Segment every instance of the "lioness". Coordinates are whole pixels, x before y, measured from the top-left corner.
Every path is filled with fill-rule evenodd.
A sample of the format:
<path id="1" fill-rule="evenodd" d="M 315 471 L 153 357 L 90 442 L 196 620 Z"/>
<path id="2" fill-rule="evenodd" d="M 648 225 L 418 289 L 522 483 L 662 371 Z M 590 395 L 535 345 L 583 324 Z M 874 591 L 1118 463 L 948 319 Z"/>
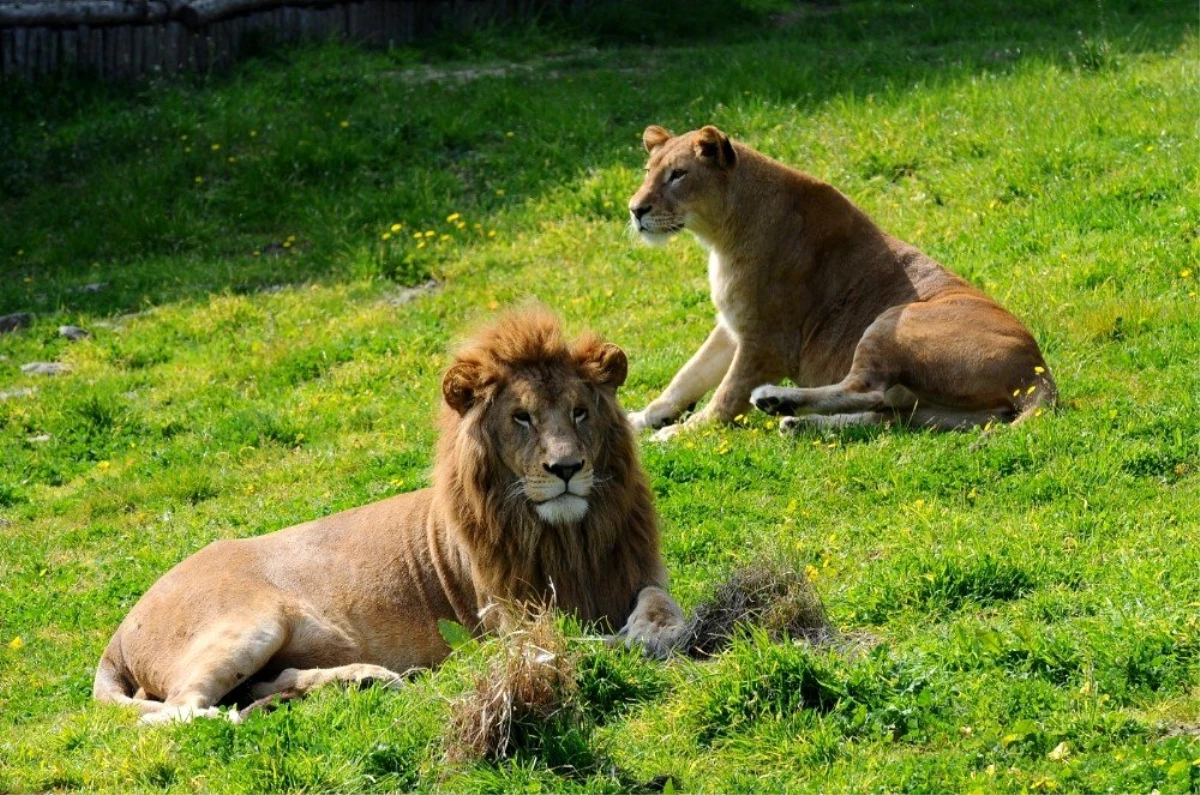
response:
<path id="1" fill-rule="evenodd" d="M 432 486 L 256 538 L 217 541 L 180 563 L 152 586 L 122 622 L 101 658 L 94 684 L 94 698 L 139 708 L 147 721 L 219 716 L 216 704 L 244 682 L 255 699 L 286 690 L 302 692 L 331 681 L 398 683 L 402 671 L 437 664 L 450 652 L 435 623 L 448 618 L 479 632 L 496 628 L 492 603 L 555 602 L 565 609 L 661 656 L 670 651 L 683 633 L 683 614 L 668 594 L 655 512 L 631 431 L 615 397 L 628 372 L 622 349 L 586 334 L 568 347 L 553 316 L 538 310 L 501 318 L 459 351 L 442 382 L 444 404 Z"/>
<path id="2" fill-rule="evenodd" d="M 980 291 L 915 248 L 883 232 L 863 211 L 830 185 L 761 155 L 712 126 L 674 137 L 660 126 L 649 126 L 642 137 L 649 159 L 643 184 L 629 202 L 632 225 L 645 241 L 656 244 L 688 228 L 709 251 L 708 275 L 718 323 L 701 348 L 676 375 L 662 395 L 630 418 L 635 430 L 667 426 L 715 386 L 714 398 L 683 425 L 732 420 L 752 404 L 772 414 L 811 415 L 783 421 L 782 430 L 793 430 L 802 422 L 828 427 L 900 421 L 947 429 L 1026 417 L 1055 398 L 1056 388 L 1037 344 L 1021 322 Z M 801 388 L 759 386 L 788 377 Z M 661 430 L 657 438 L 667 438 L 681 426 Z"/>

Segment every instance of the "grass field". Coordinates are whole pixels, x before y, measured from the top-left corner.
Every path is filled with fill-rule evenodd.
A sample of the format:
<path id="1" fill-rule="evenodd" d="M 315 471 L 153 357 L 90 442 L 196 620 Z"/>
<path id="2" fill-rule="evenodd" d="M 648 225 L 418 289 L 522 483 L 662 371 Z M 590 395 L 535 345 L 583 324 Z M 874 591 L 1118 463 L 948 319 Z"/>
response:
<path id="1" fill-rule="evenodd" d="M 0 88 L 0 312 L 35 311 L 34 326 L 0 340 L 0 791 L 730 791 L 1197 792 L 1200 788 L 1200 454 L 1200 370 L 1197 35 L 1194 5 L 1180 2 L 852 2 L 800 6 L 782 23 L 758 11 L 725 26 L 719 4 L 699 2 L 658 20 L 608 18 L 601 38 L 543 28 L 484 35 L 441 50 L 365 53 L 333 45 L 269 54 L 221 77 L 123 87 Z M 111 633 L 142 592 L 174 563 L 214 539 L 258 534 L 427 484 L 438 386 L 453 341 L 498 309 L 534 296 L 560 312 L 571 330 L 595 329 L 625 347 L 632 364 L 623 404 L 640 409 L 698 346 L 713 321 L 701 248 L 686 237 L 650 250 L 624 235 L 625 203 L 641 179 L 640 131 L 650 122 L 681 131 L 707 123 L 837 185 L 881 223 L 989 291 L 1030 325 L 1059 381 L 1063 407 L 970 450 L 978 435 L 865 429 L 780 439 L 761 415 L 736 427 L 640 447 L 656 493 L 673 593 L 691 609 L 733 568 L 769 557 L 808 573 L 840 631 L 871 642 L 869 653 L 843 654 L 746 635 L 714 661 L 657 663 L 584 645 L 578 653 L 578 718 L 533 734 L 507 761 L 447 761 L 449 707 L 487 662 L 487 649 L 461 655 L 401 692 L 329 690 L 238 727 L 219 722 L 141 729 L 133 715 L 89 701 L 93 668 Z M 72 371 L 55 377 L 22 375 L 21 363 L 63 361 Z M 90 329 L 91 338 L 73 344 L 57 334 L 63 323 Z M 433 277 L 441 286 L 411 298 L 403 289 Z M 655 47 L 637 43 L 637 24 L 653 25 Z"/>

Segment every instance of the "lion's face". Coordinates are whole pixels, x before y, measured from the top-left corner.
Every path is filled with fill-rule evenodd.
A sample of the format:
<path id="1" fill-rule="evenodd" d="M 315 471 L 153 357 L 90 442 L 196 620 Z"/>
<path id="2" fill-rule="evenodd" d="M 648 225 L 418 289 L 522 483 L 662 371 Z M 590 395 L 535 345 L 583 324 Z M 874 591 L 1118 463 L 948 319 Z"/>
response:
<path id="1" fill-rule="evenodd" d="M 630 200 L 631 226 L 646 243 L 659 244 L 686 228 L 698 231 L 702 219 L 719 217 L 725 184 L 736 163 L 736 154 L 730 141 L 719 129 L 710 126 L 675 137 L 661 127 L 652 125 L 645 130 L 643 140 L 649 159 L 643 184 Z"/>
<path id="2" fill-rule="evenodd" d="M 588 511 L 588 498 L 595 484 L 595 465 L 604 422 L 597 422 L 597 390 L 576 376 L 544 378 L 545 374 L 522 373 L 511 380 L 494 399 L 487 421 L 500 457 L 515 479 L 512 490 L 519 490 L 532 504 L 538 516 L 551 525 L 565 525 L 581 520 Z"/>
<path id="3" fill-rule="evenodd" d="M 619 347 L 586 337 L 569 349 L 559 341 L 553 355 L 530 359 L 514 355 L 513 360 L 477 359 L 467 350 L 448 371 L 442 385 L 447 404 L 461 417 L 459 436 L 474 448 L 483 447 L 490 466 L 503 481 L 505 504 L 522 499 L 539 519 L 550 525 L 568 525 L 581 521 L 587 514 L 597 485 L 605 481 L 613 434 L 630 432 L 615 399 L 615 391 L 624 380 L 628 362 Z M 544 341 L 525 339 L 516 342 L 538 346 Z"/>

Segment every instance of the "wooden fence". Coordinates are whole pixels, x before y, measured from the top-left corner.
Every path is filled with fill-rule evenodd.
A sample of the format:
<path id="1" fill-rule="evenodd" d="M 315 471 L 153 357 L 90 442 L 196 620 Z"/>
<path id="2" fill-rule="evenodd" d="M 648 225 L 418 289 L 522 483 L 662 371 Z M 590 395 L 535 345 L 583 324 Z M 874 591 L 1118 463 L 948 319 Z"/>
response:
<path id="1" fill-rule="evenodd" d="M 285 3 L 266 0 L 125 0 L 116 2 L 30 0 L 23 2 L 0 0 L 0 73 L 4 80 L 33 80 L 47 75 L 84 73 L 111 80 L 129 79 L 146 75 L 217 70 L 229 66 L 257 44 L 335 38 L 382 48 L 412 42 L 439 30 L 466 31 L 484 24 L 531 15 L 553 7 L 567 11 L 590 3 L 586 0 L 357 0 L 345 2 L 293 0 Z"/>

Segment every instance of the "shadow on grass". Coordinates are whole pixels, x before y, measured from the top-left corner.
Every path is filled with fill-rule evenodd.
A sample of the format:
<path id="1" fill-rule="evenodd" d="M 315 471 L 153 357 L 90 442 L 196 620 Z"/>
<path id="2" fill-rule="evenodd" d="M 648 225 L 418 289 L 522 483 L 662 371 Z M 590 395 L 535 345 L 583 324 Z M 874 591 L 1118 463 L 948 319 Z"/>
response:
<path id="1" fill-rule="evenodd" d="M 917 82 L 1012 68 L 1029 56 L 1083 69 L 1109 69 L 1119 53 L 1170 50 L 1190 31 L 1195 10 L 1180 2 L 949 2 L 746 3 L 733 5 L 701 3 L 613 4 L 590 16 L 477 35 L 458 48 L 439 40 L 426 49 L 367 54 L 339 45 L 273 51 L 225 75 L 109 87 L 81 81 L 0 89 L 0 209 L 0 312 L 31 310 L 46 314 L 109 314 L 226 291 L 253 291 L 287 283 L 377 278 L 412 284 L 438 272 L 469 246 L 484 245 L 547 195 L 600 169 L 623 165 L 632 171 L 628 185 L 602 185 L 607 201 L 580 207 L 622 225 L 625 188 L 632 190 L 641 161 L 639 133 L 651 121 L 685 128 L 708 121 L 716 108 L 754 101 L 804 110 L 837 96 L 903 90 Z M 514 49 L 530 57 L 485 68 L 451 63 L 411 68 L 438 55 L 512 56 Z M 638 42 L 673 45 L 586 49 L 580 45 Z"/>

